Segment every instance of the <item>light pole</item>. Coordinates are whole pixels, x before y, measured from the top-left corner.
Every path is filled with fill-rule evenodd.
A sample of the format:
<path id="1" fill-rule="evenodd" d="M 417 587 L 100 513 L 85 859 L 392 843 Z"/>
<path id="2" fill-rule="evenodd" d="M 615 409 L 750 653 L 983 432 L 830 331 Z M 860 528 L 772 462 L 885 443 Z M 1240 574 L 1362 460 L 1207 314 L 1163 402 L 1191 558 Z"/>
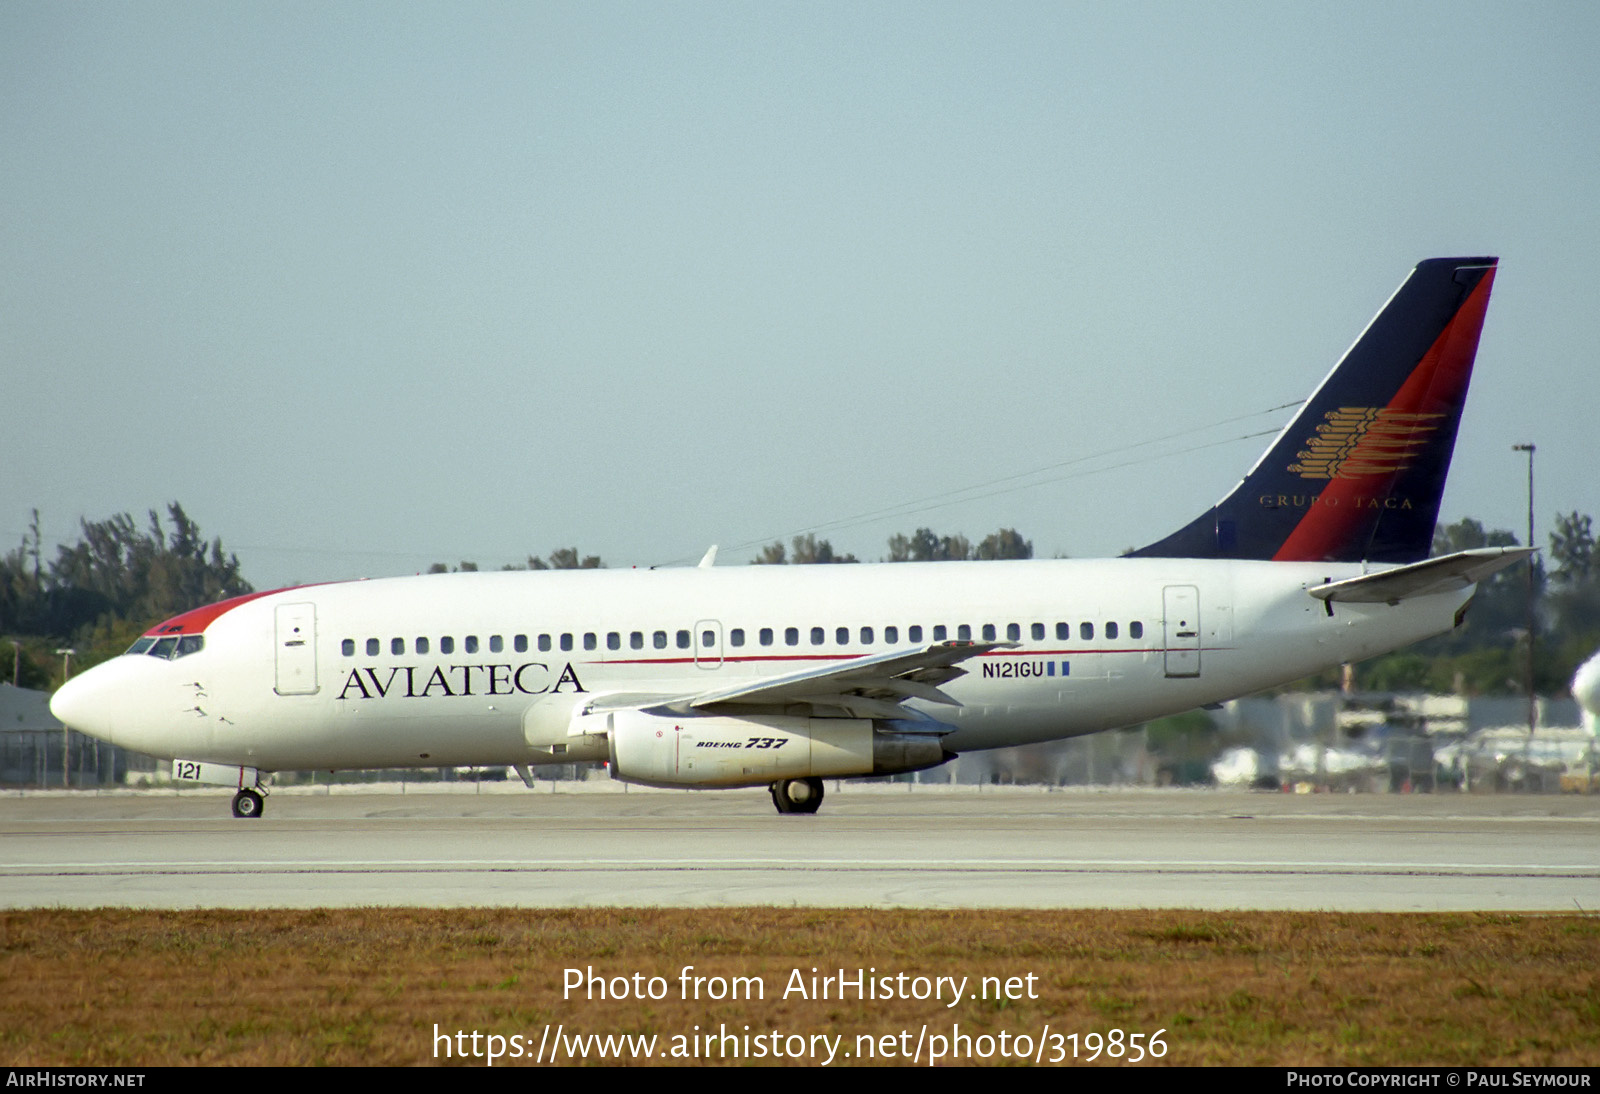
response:
<path id="1" fill-rule="evenodd" d="M 1527 618 L 1527 649 L 1526 684 L 1528 703 L 1528 728 L 1530 740 L 1535 731 L 1536 711 L 1534 671 L 1535 645 L 1535 577 L 1534 560 L 1531 556 L 1528 560 Z M 1528 469 L 1527 499 L 1528 503 L 1528 530 L 1527 547 L 1534 547 L 1534 458 L 1536 447 L 1533 443 L 1513 445 L 1513 451 L 1526 452 Z"/>
<path id="2" fill-rule="evenodd" d="M 63 789 L 69 788 L 70 727 L 63 723 L 63 760 L 62 764 L 63 780 Z M 63 686 L 70 678 L 70 659 L 77 651 L 73 648 L 58 648 L 55 652 L 63 657 Z"/>

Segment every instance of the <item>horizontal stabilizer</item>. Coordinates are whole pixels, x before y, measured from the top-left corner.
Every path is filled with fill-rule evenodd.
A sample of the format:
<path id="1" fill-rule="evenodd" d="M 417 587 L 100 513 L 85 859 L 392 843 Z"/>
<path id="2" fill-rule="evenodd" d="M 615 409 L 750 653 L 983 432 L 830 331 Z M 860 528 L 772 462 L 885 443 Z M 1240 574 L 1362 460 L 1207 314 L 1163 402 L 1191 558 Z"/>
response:
<path id="1" fill-rule="evenodd" d="M 1402 600 L 1463 589 L 1529 557 L 1537 548 L 1507 547 L 1473 549 L 1311 588 L 1310 595 L 1322 600 L 1358 603 L 1397 603 Z"/>

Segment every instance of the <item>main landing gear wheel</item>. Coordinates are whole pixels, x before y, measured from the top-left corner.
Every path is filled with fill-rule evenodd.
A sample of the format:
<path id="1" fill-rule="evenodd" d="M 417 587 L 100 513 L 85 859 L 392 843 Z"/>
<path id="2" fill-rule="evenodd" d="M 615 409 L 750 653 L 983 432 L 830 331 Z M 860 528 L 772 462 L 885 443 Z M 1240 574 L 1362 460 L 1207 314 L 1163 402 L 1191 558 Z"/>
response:
<path id="1" fill-rule="evenodd" d="M 770 790 L 774 805 L 780 814 L 814 814 L 822 803 L 824 792 L 821 778 L 809 777 L 802 779 L 780 780 L 772 784 Z"/>
<path id="2" fill-rule="evenodd" d="M 251 789 L 241 789 L 234 797 L 232 803 L 233 816 L 237 818 L 259 818 L 262 814 L 264 807 L 264 797 L 256 791 Z"/>

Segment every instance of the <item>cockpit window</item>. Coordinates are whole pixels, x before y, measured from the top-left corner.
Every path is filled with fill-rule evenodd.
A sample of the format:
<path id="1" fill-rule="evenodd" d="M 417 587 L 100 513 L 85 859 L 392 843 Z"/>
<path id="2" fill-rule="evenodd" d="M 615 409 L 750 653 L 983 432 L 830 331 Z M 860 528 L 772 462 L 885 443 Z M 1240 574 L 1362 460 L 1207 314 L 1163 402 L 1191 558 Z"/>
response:
<path id="1" fill-rule="evenodd" d="M 126 652 L 129 656 L 142 654 L 166 660 L 179 658 L 201 651 L 204 647 L 204 637 L 200 635 L 184 635 L 159 638 L 144 636 L 135 641 Z"/>

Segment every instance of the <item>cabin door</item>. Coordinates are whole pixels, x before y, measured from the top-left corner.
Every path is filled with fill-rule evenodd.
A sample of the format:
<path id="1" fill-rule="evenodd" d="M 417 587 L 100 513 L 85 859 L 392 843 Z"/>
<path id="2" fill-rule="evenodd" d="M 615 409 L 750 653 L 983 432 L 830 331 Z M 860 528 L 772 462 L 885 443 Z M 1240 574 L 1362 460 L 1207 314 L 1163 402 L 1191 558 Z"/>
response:
<path id="1" fill-rule="evenodd" d="M 318 692 L 316 664 L 315 605 L 310 603 L 280 605 L 276 609 L 275 643 L 276 653 L 275 692 L 281 695 L 308 695 Z"/>
<path id="2" fill-rule="evenodd" d="M 1200 675 L 1200 625 L 1197 587 L 1190 585 L 1164 587 L 1164 616 L 1165 676 L 1170 677 L 1196 677 Z"/>

